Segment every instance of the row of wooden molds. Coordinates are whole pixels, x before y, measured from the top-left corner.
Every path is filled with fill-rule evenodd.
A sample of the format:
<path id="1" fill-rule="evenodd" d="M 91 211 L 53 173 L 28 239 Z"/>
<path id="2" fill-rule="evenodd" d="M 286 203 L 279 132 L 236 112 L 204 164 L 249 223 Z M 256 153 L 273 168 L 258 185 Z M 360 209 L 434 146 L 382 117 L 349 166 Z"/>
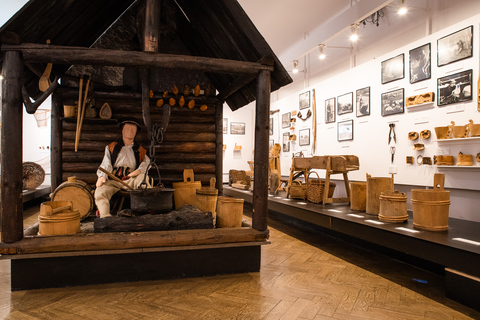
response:
<path id="1" fill-rule="evenodd" d="M 405 105 L 408 107 L 410 106 L 419 105 L 425 103 L 434 102 L 434 92 L 430 92 L 426 93 L 413 96 L 407 97 L 405 101 Z"/>

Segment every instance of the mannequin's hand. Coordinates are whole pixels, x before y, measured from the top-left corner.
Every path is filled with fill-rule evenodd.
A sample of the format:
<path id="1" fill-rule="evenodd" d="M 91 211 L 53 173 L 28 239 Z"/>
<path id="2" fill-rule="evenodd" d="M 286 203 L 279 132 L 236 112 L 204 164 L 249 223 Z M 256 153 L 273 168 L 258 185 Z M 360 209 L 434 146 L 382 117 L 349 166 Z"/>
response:
<path id="1" fill-rule="evenodd" d="M 103 177 L 99 177 L 96 183 L 96 186 L 97 188 L 103 185 L 106 181 L 107 180 L 106 177 L 102 176 Z"/>
<path id="2" fill-rule="evenodd" d="M 122 179 L 122 181 L 126 181 L 126 180 L 130 179 L 130 177 L 128 174 L 126 177 L 125 175 Z"/>

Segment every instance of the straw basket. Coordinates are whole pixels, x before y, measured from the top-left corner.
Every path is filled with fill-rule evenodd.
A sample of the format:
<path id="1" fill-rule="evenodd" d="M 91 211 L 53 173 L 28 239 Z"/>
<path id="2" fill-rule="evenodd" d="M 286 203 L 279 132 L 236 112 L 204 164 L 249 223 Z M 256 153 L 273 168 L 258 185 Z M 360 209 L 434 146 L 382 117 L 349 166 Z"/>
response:
<path id="1" fill-rule="evenodd" d="M 321 203 L 323 200 L 324 188 L 324 184 L 320 179 L 318 173 L 314 171 L 310 171 L 308 175 L 307 184 L 307 200 L 314 203 Z M 310 175 L 311 173 L 315 173 L 317 177 L 317 179 L 310 179 Z"/>
<path id="2" fill-rule="evenodd" d="M 307 197 L 307 185 L 305 184 L 303 184 L 299 181 L 298 180 L 294 180 L 290 186 L 289 189 L 289 194 L 290 198 L 301 199 L 305 200 Z"/>
<path id="3" fill-rule="evenodd" d="M 34 116 L 37 122 L 37 126 L 40 127 L 42 127 L 47 126 L 48 116 L 48 112 L 51 110 L 45 109 L 37 109 L 37 110 L 34 114 Z"/>

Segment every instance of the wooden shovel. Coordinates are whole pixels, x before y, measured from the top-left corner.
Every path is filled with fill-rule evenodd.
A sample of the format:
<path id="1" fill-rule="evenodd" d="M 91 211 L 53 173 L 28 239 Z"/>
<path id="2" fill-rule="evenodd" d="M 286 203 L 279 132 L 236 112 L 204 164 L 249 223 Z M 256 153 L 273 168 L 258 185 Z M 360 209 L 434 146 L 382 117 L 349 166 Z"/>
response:
<path id="1" fill-rule="evenodd" d="M 52 69 L 53 64 L 52 63 L 48 63 L 46 68 L 39 80 L 39 87 L 40 91 L 45 92 L 49 87 L 51 83 L 50 80 L 50 76 Z M 50 40 L 47 40 L 47 44 L 50 44 Z"/>

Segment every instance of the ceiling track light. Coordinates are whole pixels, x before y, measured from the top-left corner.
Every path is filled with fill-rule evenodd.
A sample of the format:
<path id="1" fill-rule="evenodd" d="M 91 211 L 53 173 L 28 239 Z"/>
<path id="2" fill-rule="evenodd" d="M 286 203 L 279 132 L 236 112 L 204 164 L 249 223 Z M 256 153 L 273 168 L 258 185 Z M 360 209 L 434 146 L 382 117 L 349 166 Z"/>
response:
<path id="1" fill-rule="evenodd" d="M 350 39 L 352 42 L 356 42 L 358 39 L 358 34 L 359 24 L 357 23 L 351 25 L 351 33 Z"/>
<path id="2" fill-rule="evenodd" d="M 403 15 L 407 13 L 408 10 L 405 4 L 406 0 L 399 0 L 399 4 L 400 6 L 398 12 L 399 15 Z"/>
<path id="3" fill-rule="evenodd" d="M 320 51 L 319 55 L 319 59 L 322 60 L 323 60 L 327 57 L 326 56 L 324 52 L 326 45 L 324 44 L 320 44 L 319 47 L 319 51 Z"/>
<path id="4" fill-rule="evenodd" d="M 298 68 L 298 64 L 299 64 L 298 60 L 293 60 L 293 64 L 294 68 L 293 69 L 293 73 L 297 73 L 299 72 Z"/>

